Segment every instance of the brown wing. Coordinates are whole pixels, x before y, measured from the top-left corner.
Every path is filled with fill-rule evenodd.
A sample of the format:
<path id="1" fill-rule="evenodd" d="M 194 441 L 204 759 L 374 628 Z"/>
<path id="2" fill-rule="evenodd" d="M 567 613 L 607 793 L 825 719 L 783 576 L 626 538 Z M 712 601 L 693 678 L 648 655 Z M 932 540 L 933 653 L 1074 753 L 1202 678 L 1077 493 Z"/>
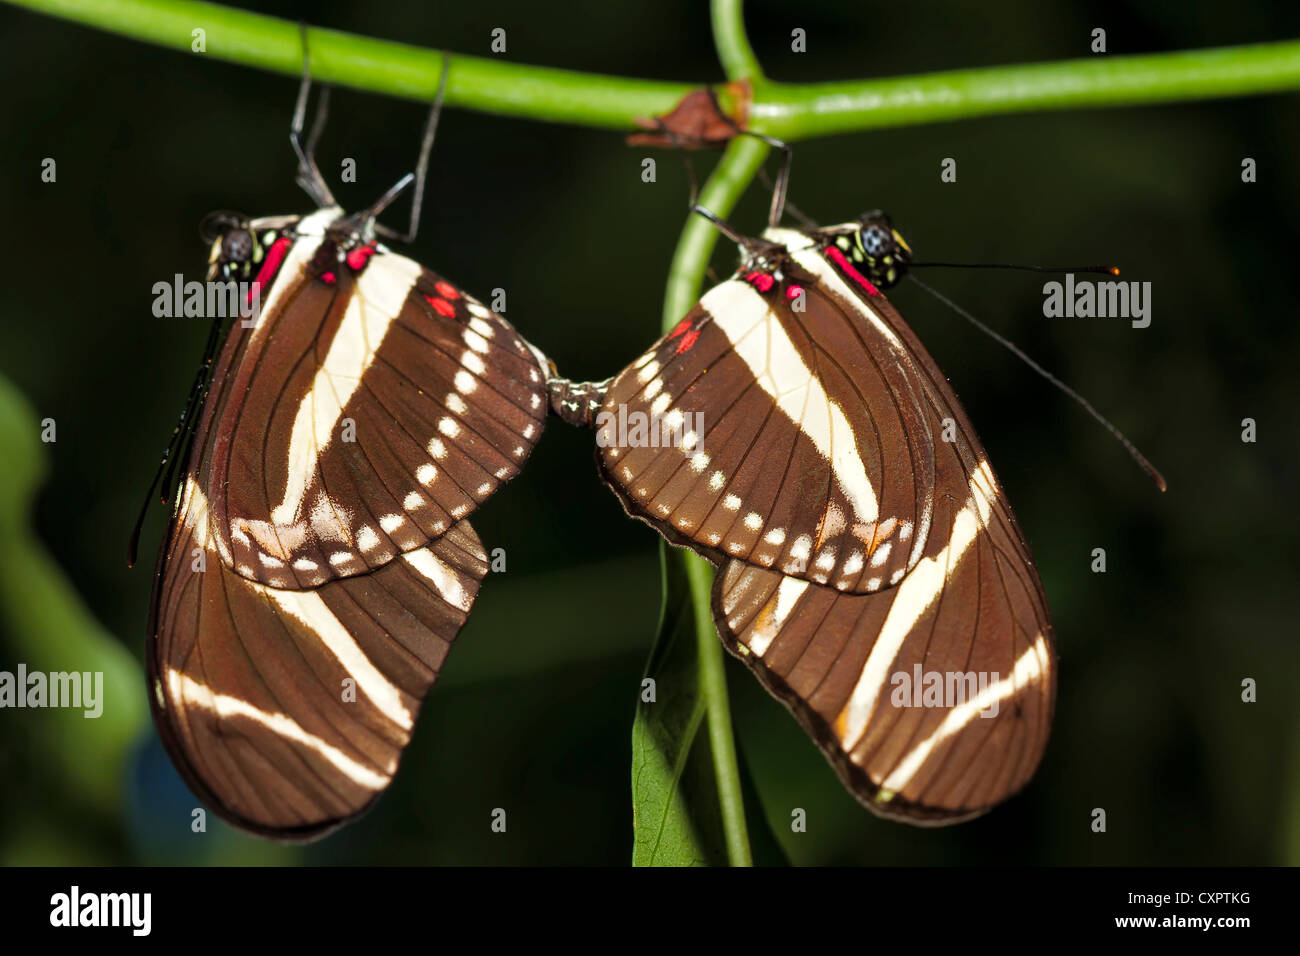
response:
<path id="1" fill-rule="evenodd" d="M 900 580 L 923 554 L 932 501 L 945 490 L 935 484 L 934 441 L 923 407 L 923 376 L 889 338 L 882 321 L 864 322 L 865 305 L 843 302 L 793 263 L 785 272 L 730 279 L 711 290 L 681 324 L 612 382 L 596 421 L 603 475 L 631 513 L 651 523 L 666 536 L 709 555 L 734 558 L 848 592 L 875 592 Z M 651 422 L 650 434 L 634 430 L 637 422 Z"/>
<path id="2" fill-rule="evenodd" d="M 423 546 L 472 513 L 499 485 L 515 475 L 539 438 L 545 415 L 546 371 L 537 355 L 509 324 L 439 276 L 394 253 L 330 255 L 329 240 L 304 237 L 295 242 L 254 328 L 234 327 L 223 351 L 199 431 L 198 480 L 211 505 L 215 545 L 224 563 L 247 579 L 278 587 L 308 587 L 381 567 L 399 554 Z"/>
<path id="3" fill-rule="evenodd" d="M 209 808 L 235 825 L 266 835 L 296 839 L 316 837 L 365 811 L 389 784 L 410 736 L 418 711 L 470 609 L 488 565 L 481 544 L 467 521 L 458 523 L 429 546 L 411 550 L 371 574 L 332 581 L 312 590 L 279 590 L 249 580 L 224 567 L 217 552 L 203 490 L 191 478 L 185 486 L 159 564 L 147 653 L 154 720 L 178 769 Z"/>
<path id="4" fill-rule="evenodd" d="M 852 792 L 877 814 L 919 822 L 952 823 L 984 811 L 1020 790 L 1038 767 L 1048 736 L 1055 697 L 1055 657 L 1044 595 L 1026 547 L 991 471 L 983 460 L 967 472 L 969 493 L 963 500 L 943 499 L 938 504 L 925 556 L 898 585 L 876 594 L 847 594 L 736 561 L 727 562 L 715 581 L 713 614 L 724 642 L 789 709 L 822 749 Z"/>

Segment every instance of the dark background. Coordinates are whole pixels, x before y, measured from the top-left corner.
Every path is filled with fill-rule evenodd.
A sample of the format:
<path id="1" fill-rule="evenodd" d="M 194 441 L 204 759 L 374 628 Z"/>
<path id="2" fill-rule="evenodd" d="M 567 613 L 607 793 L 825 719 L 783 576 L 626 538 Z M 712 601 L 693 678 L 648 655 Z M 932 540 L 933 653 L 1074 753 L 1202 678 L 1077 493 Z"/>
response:
<path id="1" fill-rule="evenodd" d="M 1297 357 L 1296 227 L 1300 196 L 1298 97 L 1280 95 L 1196 104 L 999 117 L 814 140 L 796 146 L 792 199 L 822 223 L 886 207 L 921 257 L 978 261 L 1119 263 L 1126 279 L 1153 282 L 1154 322 L 1140 331 L 1117 319 L 1044 319 L 1041 278 L 1026 273 L 938 272 L 926 276 L 1090 398 L 1164 470 L 1171 490 L 1161 496 L 1104 431 L 1018 361 L 913 287 L 892 294 L 962 396 L 1029 538 L 1051 603 L 1061 661 L 1056 723 L 1043 766 L 1026 792 L 978 821 L 934 832 L 879 820 L 857 805 L 786 713 L 732 660 L 728 664 L 737 735 L 768 819 L 793 863 L 1219 864 L 1300 862 L 1300 741 L 1297 737 Z M 153 282 L 202 275 L 198 220 L 216 207 L 266 214 L 306 211 L 286 139 L 295 81 L 0 7 L 0 73 L 6 90 L 0 162 L 0 369 L 59 430 L 32 522 L 90 612 L 140 660 L 161 508 L 147 526 L 142 566 L 130 572 L 121 557 L 138 505 L 197 364 L 206 324 L 151 316 Z M 491 577 L 424 711 L 396 782 L 371 815 L 319 844 L 297 849 L 245 838 L 214 822 L 205 837 L 189 832 L 189 797 L 146 723 L 114 799 L 92 801 L 56 769 L 91 746 L 73 732 L 51 738 L 32 732 L 49 712 L 0 711 L 0 862 L 626 863 L 631 854 L 630 721 L 660 599 L 655 540 L 596 480 L 590 438 L 553 421 L 526 470 L 474 519 L 485 544 L 508 550 L 508 573 Z M 446 110 L 438 136 L 421 236 L 409 253 L 481 297 L 506 287 L 509 319 L 574 378 L 609 376 L 656 338 L 665 272 L 683 219 L 686 177 L 675 155 L 658 152 L 658 183 L 640 181 L 642 148 L 627 148 L 617 134 Z M 746 8 L 759 59 L 772 77 L 792 83 L 1085 57 L 1092 28 L 1106 27 L 1112 55 L 1286 39 L 1300 35 L 1300 11 L 1265 2 L 891 4 L 759 1 Z M 720 79 L 703 2 L 270 3 L 262 10 L 328 27 L 486 56 L 491 28 L 506 27 L 511 61 L 692 82 Z M 335 188 L 348 209 L 366 204 L 411 166 L 424 113 L 420 105 L 341 89 L 319 155 L 327 175 L 354 156 L 360 182 Z M 766 197 L 757 185 L 733 218 L 745 229 L 760 229 Z M 22 646 L 8 617 L 0 634 L 0 668 L 13 670 Z M 509 834 L 490 834 L 489 812 L 509 808 Z M 790 808 L 808 810 L 808 833 L 789 833 Z M 939 183 L 941 158 L 958 159 L 958 183 Z M 808 30 L 808 54 L 789 52 L 791 28 Z M 40 182 L 40 160 L 58 158 L 58 183 Z M 1258 160 L 1259 183 L 1240 182 L 1244 156 Z M 1258 680 L 1259 703 L 1241 703 L 1242 678 Z M 1258 420 L 1259 442 L 1242 444 L 1242 418 Z M 1090 573 L 1094 547 L 1107 549 L 1108 573 Z M 1108 833 L 1090 831 L 1094 807 L 1107 809 Z"/>

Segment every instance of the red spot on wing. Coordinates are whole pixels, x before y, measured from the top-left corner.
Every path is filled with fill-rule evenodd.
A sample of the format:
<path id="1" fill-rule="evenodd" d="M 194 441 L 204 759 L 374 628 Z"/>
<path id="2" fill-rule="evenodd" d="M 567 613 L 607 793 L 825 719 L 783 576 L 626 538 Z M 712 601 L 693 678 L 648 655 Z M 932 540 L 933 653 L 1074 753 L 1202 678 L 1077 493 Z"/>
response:
<path id="1" fill-rule="evenodd" d="M 332 270 L 321 274 L 319 278 L 327 285 L 331 285 L 335 284 L 337 278 L 335 273 Z"/>
<path id="2" fill-rule="evenodd" d="M 772 275 L 755 271 L 744 276 L 745 280 L 755 287 L 761 293 L 766 293 L 770 291 L 775 283 L 775 279 Z"/>
<path id="3" fill-rule="evenodd" d="M 832 260 L 840 270 L 864 289 L 870 296 L 879 296 L 880 292 L 870 281 L 857 270 L 852 265 L 838 248 L 831 246 L 826 249 L 826 256 Z"/>
<path id="4" fill-rule="evenodd" d="M 434 296 L 425 296 L 431 307 L 439 314 L 448 318 L 454 317 L 455 313 L 455 308 L 452 304 L 441 298 Z"/>
<path id="5" fill-rule="evenodd" d="M 446 299 L 454 301 L 460 298 L 460 293 L 454 286 L 444 281 L 440 280 L 435 283 L 435 288 L 439 295 Z"/>
<path id="6" fill-rule="evenodd" d="M 293 240 L 287 237 L 281 237 L 273 243 L 262 263 L 255 281 L 254 287 L 250 288 L 245 305 L 251 305 L 254 289 L 259 291 L 268 287 L 281 267 Z"/>
<path id="7" fill-rule="evenodd" d="M 803 295 L 804 291 L 802 286 L 796 284 L 792 284 L 786 288 L 785 293 L 787 300 L 794 301 Z"/>
<path id="8" fill-rule="evenodd" d="M 348 267 L 355 272 L 359 272 L 364 269 L 370 259 L 375 253 L 375 247 L 368 245 L 352 249 L 347 255 L 346 260 Z"/>
<path id="9" fill-rule="evenodd" d="M 684 334 L 691 325 L 691 321 L 688 316 L 679 322 L 668 335 L 668 339 L 676 338 Z"/>
<path id="10" fill-rule="evenodd" d="M 676 354 L 682 354 L 691 348 L 697 340 L 700 334 L 698 330 L 693 329 L 683 337 L 676 350 Z"/>

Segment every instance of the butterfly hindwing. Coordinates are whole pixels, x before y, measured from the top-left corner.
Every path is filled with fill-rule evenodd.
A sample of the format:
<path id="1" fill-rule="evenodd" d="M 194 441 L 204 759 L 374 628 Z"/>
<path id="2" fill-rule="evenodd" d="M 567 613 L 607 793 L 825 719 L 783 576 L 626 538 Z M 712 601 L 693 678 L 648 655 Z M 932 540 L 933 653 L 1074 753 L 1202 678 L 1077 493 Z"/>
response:
<path id="1" fill-rule="evenodd" d="M 427 547 L 411 550 L 370 574 L 339 579 L 310 590 L 275 589 L 246 579 L 223 565 L 216 550 L 207 502 L 196 481 L 186 481 L 159 565 L 151 617 L 148 659 L 154 720 L 177 766 L 196 793 L 224 818 L 254 832 L 299 839 L 318 835 L 363 812 L 388 785 L 411 734 L 418 711 L 472 605 L 487 566 L 483 547 L 467 522 L 460 522 Z"/>
<path id="2" fill-rule="evenodd" d="M 1055 659 L 1045 599 L 1028 551 L 998 483 L 977 445 L 964 441 L 940 446 L 940 471 L 960 474 L 968 486 L 965 496 L 938 499 L 924 556 L 898 585 L 869 595 L 840 592 L 733 560 L 720 569 L 714 587 L 714 617 L 725 643 L 789 709 L 820 746 L 852 792 L 878 814 L 919 822 L 950 823 L 978 814 L 1020 790 L 1036 770 L 1047 740 L 1055 697 Z"/>

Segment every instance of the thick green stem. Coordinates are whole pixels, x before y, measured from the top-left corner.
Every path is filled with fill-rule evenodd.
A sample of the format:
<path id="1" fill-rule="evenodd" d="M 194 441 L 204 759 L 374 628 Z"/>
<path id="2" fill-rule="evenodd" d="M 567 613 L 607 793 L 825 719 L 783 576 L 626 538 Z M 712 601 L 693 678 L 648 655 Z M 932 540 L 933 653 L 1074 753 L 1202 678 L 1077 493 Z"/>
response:
<path id="1" fill-rule="evenodd" d="M 790 141 L 850 131 L 1046 109 L 1077 109 L 1241 96 L 1300 89 L 1300 41 L 1136 56 L 1099 55 L 1073 61 L 956 71 L 915 76 L 792 85 L 765 80 L 744 35 L 739 0 L 715 0 L 712 14 L 719 55 L 729 79 L 749 78 L 755 87 L 748 117 L 754 129 Z M 583 73 L 458 54 L 451 58 L 447 104 L 491 113 L 620 130 L 636 129 L 636 119 L 667 114 L 685 94 L 706 84 L 672 83 Z M 301 71 L 301 48 L 297 23 L 193 0 L 3 0 L 10 4 L 191 53 L 195 28 L 205 30 L 206 56 L 293 75 Z M 309 33 L 313 72 L 322 82 L 426 101 L 437 88 L 443 56 L 435 50 L 315 28 Z"/>
<path id="2" fill-rule="evenodd" d="M 742 12 L 743 0 L 714 0 L 711 4 L 711 24 L 716 48 L 727 79 L 733 81 L 747 79 L 757 81 L 763 78 L 761 67 L 750 45 L 745 32 Z"/>
<path id="3" fill-rule="evenodd" d="M 669 112 L 693 87 L 688 84 L 606 76 L 521 64 L 502 59 L 455 54 L 449 57 L 450 68 L 445 104 L 491 113 L 620 130 L 634 129 L 636 119 Z M 302 45 L 298 23 L 193 0 L 6 0 L 12 4 L 177 50 L 296 76 L 302 73 Z M 312 27 L 308 32 L 312 76 L 320 82 L 424 101 L 431 101 L 437 89 L 444 56 L 440 51 Z M 193 52 L 195 29 L 203 29 L 204 53 Z"/>
<path id="4" fill-rule="evenodd" d="M 1286 42 L 1126 57 L 1103 55 L 1063 62 L 955 71 L 893 78 L 796 85 L 769 82 L 756 83 L 749 116 L 752 127 L 775 137 L 792 140 L 874 128 L 922 124 L 962 118 L 1053 109 L 1060 110 L 1221 98 L 1300 89 L 1300 40 Z"/>

